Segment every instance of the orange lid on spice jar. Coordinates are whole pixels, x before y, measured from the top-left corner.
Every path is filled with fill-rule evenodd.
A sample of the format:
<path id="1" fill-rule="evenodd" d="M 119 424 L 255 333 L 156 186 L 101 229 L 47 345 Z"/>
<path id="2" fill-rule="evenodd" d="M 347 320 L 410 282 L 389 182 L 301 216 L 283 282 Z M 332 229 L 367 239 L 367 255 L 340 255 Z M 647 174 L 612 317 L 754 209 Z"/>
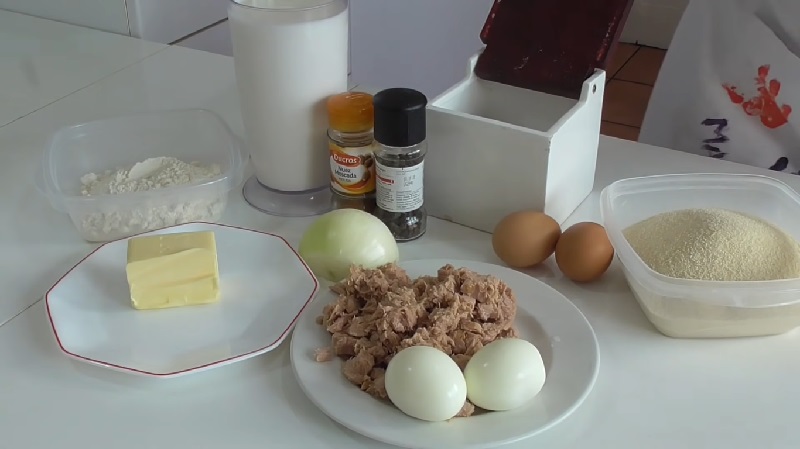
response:
<path id="1" fill-rule="evenodd" d="M 328 119 L 330 128 L 343 133 L 357 133 L 369 131 L 373 128 L 374 121 L 373 96 L 370 94 L 362 92 L 346 92 L 329 97 L 327 101 Z"/>

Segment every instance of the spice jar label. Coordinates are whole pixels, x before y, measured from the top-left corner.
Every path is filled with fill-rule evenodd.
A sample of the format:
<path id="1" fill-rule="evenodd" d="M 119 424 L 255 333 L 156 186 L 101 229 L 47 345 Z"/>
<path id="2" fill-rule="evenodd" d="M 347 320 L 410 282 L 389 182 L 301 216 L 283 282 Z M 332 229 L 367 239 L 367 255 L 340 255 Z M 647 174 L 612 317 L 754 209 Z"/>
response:
<path id="1" fill-rule="evenodd" d="M 332 142 L 329 144 L 330 156 L 331 184 L 332 189 L 341 193 L 353 195 L 368 194 L 374 192 L 376 187 L 375 178 L 375 168 L 372 145 L 359 147 L 342 147 Z"/>
<path id="2" fill-rule="evenodd" d="M 417 210 L 423 206 L 423 175 L 424 161 L 411 167 L 395 168 L 376 163 L 376 199 L 378 207 L 386 211 L 403 213 Z"/>

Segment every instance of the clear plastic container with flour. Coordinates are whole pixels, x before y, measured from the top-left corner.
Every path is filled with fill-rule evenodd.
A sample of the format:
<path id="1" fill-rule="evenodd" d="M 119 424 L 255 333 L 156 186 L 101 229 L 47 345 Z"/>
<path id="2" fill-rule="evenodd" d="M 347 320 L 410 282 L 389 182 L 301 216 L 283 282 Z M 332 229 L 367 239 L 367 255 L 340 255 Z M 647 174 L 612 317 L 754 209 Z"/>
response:
<path id="1" fill-rule="evenodd" d="M 197 109 L 143 113 L 104 119 L 63 128 L 55 133 L 45 151 L 36 178 L 37 187 L 45 195 L 56 210 L 67 213 L 81 236 L 91 242 L 109 241 L 160 228 L 195 221 L 215 222 L 220 219 L 227 205 L 229 192 L 240 185 L 243 177 L 243 161 L 240 147 L 225 123 L 213 112 Z M 214 169 L 190 179 L 178 169 L 166 174 L 163 184 L 173 184 L 155 189 L 131 189 L 126 180 L 141 185 L 164 158 L 177 159 L 187 164 L 197 163 L 197 168 Z M 108 179 L 116 175 L 118 170 L 126 170 L 116 181 L 122 190 L 84 194 L 88 181 Z"/>
<path id="2" fill-rule="evenodd" d="M 602 219 L 631 289 L 647 317 L 660 332 L 670 337 L 696 338 L 744 337 L 782 334 L 800 326 L 800 279 L 761 281 L 722 282 L 678 279 L 662 275 L 649 268 L 635 252 L 622 233 L 627 227 L 660 213 L 682 209 L 705 208 L 727 209 L 763 219 L 800 241 L 800 195 L 786 184 L 766 176 L 727 174 L 681 174 L 625 179 L 609 185 L 601 193 L 601 209 Z"/>
<path id="3" fill-rule="evenodd" d="M 248 148 L 255 168 L 255 176 L 247 181 L 244 188 L 245 199 L 253 206 L 270 214 L 286 216 L 307 216 L 325 212 L 331 209 L 329 154 L 327 148 L 327 120 L 325 104 L 327 97 L 347 90 L 349 25 L 348 0 L 231 0 L 228 11 L 232 39 L 237 82 Z"/>

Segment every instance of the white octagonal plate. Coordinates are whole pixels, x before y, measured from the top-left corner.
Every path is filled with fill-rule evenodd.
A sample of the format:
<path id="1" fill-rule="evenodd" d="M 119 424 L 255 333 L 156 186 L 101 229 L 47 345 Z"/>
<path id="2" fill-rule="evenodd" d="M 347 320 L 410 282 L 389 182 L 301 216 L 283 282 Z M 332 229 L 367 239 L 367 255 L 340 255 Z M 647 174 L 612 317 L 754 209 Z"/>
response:
<path id="1" fill-rule="evenodd" d="M 66 273 L 46 294 L 46 307 L 57 343 L 65 354 L 81 361 L 138 375 L 166 378 L 197 372 L 243 360 L 272 350 L 286 338 L 300 314 L 312 300 L 318 288 L 318 282 L 308 267 L 285 240 L 275 235 L 218 224 L 192 223 L 151 232 L 143 235 L 181 232 L 214 231 L 217 246 L 221 293 L 219 302 L 207 305 L 146 311 L 135 310 L 131 305 L 126 275 L 127 238 L 102 245 Z"/>

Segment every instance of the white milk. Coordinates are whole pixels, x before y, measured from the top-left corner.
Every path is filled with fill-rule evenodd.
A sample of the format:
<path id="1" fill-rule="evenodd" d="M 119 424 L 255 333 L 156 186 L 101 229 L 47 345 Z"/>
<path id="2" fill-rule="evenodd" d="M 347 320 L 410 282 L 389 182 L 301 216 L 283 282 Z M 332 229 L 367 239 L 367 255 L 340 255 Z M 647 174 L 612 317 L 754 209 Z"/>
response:
<path id="1" fill-rule="evenodd" d="M 258 180 L 271 189 L 291 192 L 308 190 L 330 185 L 329 156 L 326 137 L 327 121 L 325 101 L 328 96 L 348 90 L 348 13 L 346 0 L 336 0 L 323 7 L 297 12 L 296 8 L 311 7 L 327 2 L 320 0 L 239 0 L 256 7 L 242 6 L 232 2 L 228 11 L 233 44 L 237 81 L 247 141 Z M 261 9 L 257 7 L 279 8 L 287 6 L 294 9 Z"/>

